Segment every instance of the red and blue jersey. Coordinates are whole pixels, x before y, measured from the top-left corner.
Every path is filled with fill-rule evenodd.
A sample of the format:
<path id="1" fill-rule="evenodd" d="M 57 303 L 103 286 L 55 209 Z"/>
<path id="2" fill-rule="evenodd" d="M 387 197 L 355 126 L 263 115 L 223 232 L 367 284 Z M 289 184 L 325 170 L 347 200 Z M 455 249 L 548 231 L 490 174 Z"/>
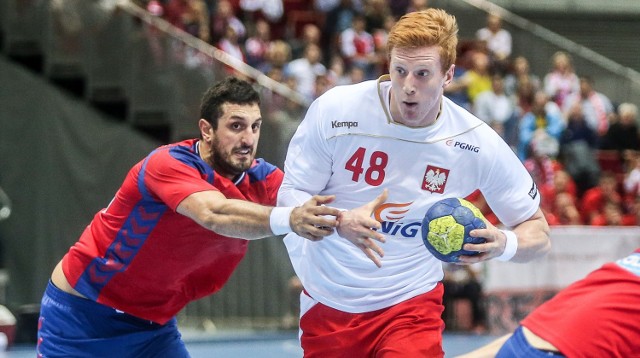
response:
<path id="1" fill-rule="evenodd" d="M 587 358 L 592 357 L 637 357 L 640 350 L 640 330 L 637 325 L 640 320 L 640 307 L 638 300 L 640 289 L 640 249 L 636 249 L 634 253 L 615 262 L 607 263 L 584 278 L 575 282 L 560 292 L 528 315 L 521 324 L 557 348 L 567 357 Z"/>
<path id="2" fill-rule="evenodd" d="M 97 213 L 78 241 L 63 258 L 63 270 L 68 281 L 76 290 L 88 298 L 138 317 L 163 324 L 171 319 L 189 302 L 214 293 L 223 286 L 246 253 L 248 241 L 224 236 L 206 229 L 187 217 L 177 213 L 175 208 L 188 196 L 196 192 L 213 190 L 221 192 L 228 198 L 245 200 L 266 205 L 275 205 L 277 193 L 283 177 L 282 170 L 260 159 L 256 159 L 251 167 L 234 182 L 218 174 L 197 153 L 197 140 L 193 139 L 159 147 L 131 169 L 108 207 Z"/>

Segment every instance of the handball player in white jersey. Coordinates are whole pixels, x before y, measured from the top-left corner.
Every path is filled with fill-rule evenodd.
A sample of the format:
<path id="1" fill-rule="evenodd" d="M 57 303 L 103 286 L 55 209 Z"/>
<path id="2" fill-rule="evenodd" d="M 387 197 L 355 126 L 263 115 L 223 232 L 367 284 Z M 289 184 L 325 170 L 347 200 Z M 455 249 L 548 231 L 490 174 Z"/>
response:
<path id="1" fill-rule="evenodd" d="M 331 205 L 343 210 L 338 219 L 338 232 L 318 242 L 311 242 L 291 233 L 284 239 L 294 268 L 304 287 L 301 297 L 301 343 L 305 357 L 442 357 L 442 291 L 443 266 L 423 245 L 420 230 L 421 221 L 428 208 L 438 200 L 449 197 L 466 197 L 479 188 L 493 210 L 509 230 L 500 230 L 493 226 L 472 232 L 473 236 L 486 237 L 486 244 L 465 244 L 466 250 L 479 251 L 478 255 L 462 257 L 463 265 L 493 259 L 525 262 L 544 255 L 550 249 L 549 228 L 539 207 L 540 197 L 531 177 L 507 144 L 486 124 L 443 96 L 443 89 L 453 78 L 458 28 L 454 17 L 439 9 L 430 9 L 404 15 L 390 32 L 388 40 L 389 75 L 359 84 L 335 87 L 314 101 L 290 143 L 285 165 L 285 176 L 278 194 L 278 206 L 298 205 L 316 194 L 336 194 L 336 200 Z"/>

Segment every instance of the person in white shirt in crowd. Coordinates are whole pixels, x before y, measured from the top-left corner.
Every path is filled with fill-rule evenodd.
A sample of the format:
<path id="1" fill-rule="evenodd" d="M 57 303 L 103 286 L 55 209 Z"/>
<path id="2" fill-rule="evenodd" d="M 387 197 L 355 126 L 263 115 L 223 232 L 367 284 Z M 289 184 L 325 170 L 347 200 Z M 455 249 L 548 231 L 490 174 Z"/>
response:
<path id="1" fill-rule="evenodd" d="M 320 47 L 316 44 L 310 43 L 305 47 L 304 54 L 302 58 L 292 60 L 285 68 L 285 76 L 295 78 L 297 90 L 304 96 L 310 100 L 314 99 L 316 77 L 326 75 L 326 67 L 320 62 L 322 55 Z"/>
<path id="2" fill-rule="evenodd" d="M 600 136 L 605 135 L 609 127 L 609 117 L 615 110 L 611 101 L 607 96 L 595 90 L 594 85 L 594 80 L 588 76 L 579 76 L 580 90 L 565 99 L 563 106 L 563 112 L 566 114 L 574 103 L 581 103 L 583 112 L 587 125 L 592 129 Z"/>
<path id="3" fill-rule="evenodd" d="M 516 130 L 517 126 L 517 111 L 514 100 L 505 94 L 504 87 L 504 78 L 499 74 L 492 75 L 492 90 L 483 92 L 478 95 L 473 105 L 473 113 L 479 118 L 487 123 L 510 145 L 515 147 L 517 140 Z"/>
<path id="4" fill-rule="evenodd" d="M 487 17 L 486 26 L 477 30 L 475 35 L 476 40 L 485 42 L 492 62 L 492 68 L 498 72 L 504 73 L 506 71 L 512 51 L 512 38 L 511 33 L 502 27 L 502 19 L 498 14 L 490 13 Z"/>

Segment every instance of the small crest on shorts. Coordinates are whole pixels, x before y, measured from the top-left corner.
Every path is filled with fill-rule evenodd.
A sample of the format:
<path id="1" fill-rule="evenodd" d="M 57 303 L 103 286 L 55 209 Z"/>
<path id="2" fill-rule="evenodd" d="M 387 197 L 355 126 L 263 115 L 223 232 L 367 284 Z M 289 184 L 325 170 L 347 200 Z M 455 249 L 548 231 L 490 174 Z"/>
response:
<path id="1" fill-rule="evenodd" d="M 430 165 L 428 165 L 423 178 L 422 189 L 430 192 L 434 193 L 443 194 L 445 187 L 448 179 L 449 171 L 450 170 Z"/>

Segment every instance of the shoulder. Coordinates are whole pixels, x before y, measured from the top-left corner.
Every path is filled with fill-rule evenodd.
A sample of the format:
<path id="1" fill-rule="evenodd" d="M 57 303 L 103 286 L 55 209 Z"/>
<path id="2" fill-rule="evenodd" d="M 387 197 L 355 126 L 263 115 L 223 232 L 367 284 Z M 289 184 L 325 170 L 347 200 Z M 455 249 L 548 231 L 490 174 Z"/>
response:
<path id="1" fill-rule="evenodd" d="M 364 106 L 370 106 L 371 101 L 379 101 L 376 86 L 376 80 L 366 81 L 357 84 L 343 85 L 336 86 L 330 89 L 315 100 L 314 104 L 325 111 L 352 112 L 358 108 Z"/>
<path id="2" fill-rule="evenodd" d="M 251 168 L 248 169 L 247 172 L 252 181 L 263 181 L 272 176 L 280 177 L 284 174 L 279 168 L 261 158 L 257 158 L 254 162 Z"/>

